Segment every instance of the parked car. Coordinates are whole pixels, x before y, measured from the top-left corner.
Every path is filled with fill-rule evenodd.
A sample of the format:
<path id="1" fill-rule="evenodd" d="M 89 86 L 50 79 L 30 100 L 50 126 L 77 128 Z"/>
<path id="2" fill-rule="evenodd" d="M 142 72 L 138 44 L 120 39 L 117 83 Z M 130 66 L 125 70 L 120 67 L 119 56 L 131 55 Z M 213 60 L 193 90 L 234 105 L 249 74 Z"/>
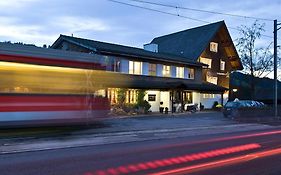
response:
<path id="1" fill-rule="evenodd" d="M 249 100 L 234 100 L 236 101 L 232 101 L 228 102 L 224 105 L 223 112 L 224 117 L 229 117 L 234 118 L 239 116 L 239 109 L 244 108 L 264 108 L 266 105 L 262 102 L 255 101 Z"/>

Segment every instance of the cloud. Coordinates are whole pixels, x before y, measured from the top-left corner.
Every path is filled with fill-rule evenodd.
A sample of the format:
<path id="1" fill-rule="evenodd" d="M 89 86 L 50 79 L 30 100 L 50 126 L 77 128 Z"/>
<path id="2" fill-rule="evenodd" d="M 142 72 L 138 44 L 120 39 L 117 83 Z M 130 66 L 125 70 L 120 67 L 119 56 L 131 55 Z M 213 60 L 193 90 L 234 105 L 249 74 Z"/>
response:
<path id="1" fill-rule="evenodd" d="M 76 16 L 62 16 L 54 19 L 54 20 L 51 24 L 60 28 L 64 31 L 68 33 L 77 33 L 91 31 L 107 31 L 111 28 L 105 22 L 99 19 L 90 17 Z"/>
<path id="2" fill-rule="evenodd" d="M 34 43 L 42 45 L 46 43 L 50 43 L 54 41 L 56 39 L 57 35 L 47 35 L 47 34 L 41 31 L 43 31 L 43 27 L 44 26 L 32 24 L 34 25 L 28 24 L 24 25 L 24 24 L 19 25 L 19 19 L 18 19 L 14 17 L 0 17 L 0 34 L 1 40 L 5 41 L 19 42 L 30 43 Z"/>
<path id="3" fill-rule="evenodd" d="M 20 8 L 33 3 L 39 0 L 0 0 L 0 5 L 1 11 L 6 9 L 7 10 L 13 9 L 16 8 Z"/>

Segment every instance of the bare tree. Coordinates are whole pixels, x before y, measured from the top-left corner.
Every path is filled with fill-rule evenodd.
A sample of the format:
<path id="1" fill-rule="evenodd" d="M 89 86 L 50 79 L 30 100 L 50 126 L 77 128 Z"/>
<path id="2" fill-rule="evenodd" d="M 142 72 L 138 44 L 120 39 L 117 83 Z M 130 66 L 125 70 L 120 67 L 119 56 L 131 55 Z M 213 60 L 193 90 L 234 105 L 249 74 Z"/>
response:
<path id="1" fill-rule="evenodd" d="M 252 100 L 253 99 L 255 99 L 254 94 L 255 90 L 255 86 L 254 77 L 264 77 L 268 75 L 273 69 L 273 54 L 271 50 L 272 50 L 272 43 L 271 43 L 266 47 L 257 47 L 256 45 L 257 41 L 265 30 L 264 29 L 265 24 L 260 24 L 256 20 L 250 27 L 243 25 L 239 28 L 239 32 L 241 35 L 241 37 L 237 39 L 237 45 L 238 51 L 240 55 L 241 60 L 244 67 L 244 72 L 251 75 L 251 83 L 250 81 L 252 95 L 251 93 Z"/>

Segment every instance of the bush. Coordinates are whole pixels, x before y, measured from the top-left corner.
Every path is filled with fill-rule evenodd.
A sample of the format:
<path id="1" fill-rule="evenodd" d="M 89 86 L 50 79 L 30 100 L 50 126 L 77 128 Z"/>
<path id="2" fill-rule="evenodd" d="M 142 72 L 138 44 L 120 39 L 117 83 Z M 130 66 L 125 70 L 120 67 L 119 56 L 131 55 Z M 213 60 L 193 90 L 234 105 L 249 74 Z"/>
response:
<path id="1" fill-rule="evenodd" d="M 136 107 L 139 111 L 141 113 L 147 113 L 149 110 L 151 106 L 145 99 L 144 101 L 144 98 L 146 94 L 145 90 L 138 90 L 137 95 L 137 100 Z M 143 111 L 143 112 L 140 111 L 144 110 Z"/>

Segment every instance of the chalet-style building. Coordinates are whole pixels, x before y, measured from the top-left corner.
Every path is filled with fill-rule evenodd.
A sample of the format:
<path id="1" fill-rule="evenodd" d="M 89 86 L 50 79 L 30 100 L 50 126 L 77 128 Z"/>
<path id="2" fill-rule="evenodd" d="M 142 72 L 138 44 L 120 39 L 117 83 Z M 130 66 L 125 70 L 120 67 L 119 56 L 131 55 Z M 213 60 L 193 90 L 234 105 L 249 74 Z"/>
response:
<path id="1" fill-rule="evenodd" d="M 235 70 L 239 70 L 243 68 L 237 52 L 224 22 L 220 22 L 214 23 L 190 29 L 167 35 L 154 38 L 151 43 L 144 45 L 144 49 L 137 48 L 114 44 L 74 37 L 62 35 L 54 42 L 50 48 L 94 54 L 101 56 L 100 63 L 109 71 L 115 72 L 130 79 L 130 84 L 124 84 L 118 80 L 107 88 L 107 94 L 110 99 L 111 103 L 115 103 L 117 95 L 117 88 L 128 88 L 126 102 L 131 103 L 136 102 L 136 89 L 145 89 L 147 93 L 145 98 L 151 105 L 151 111 L 159 111 L 159 107 L 167 107 L 169 111 L 179 104 L 200 104 L 207 108 L 211 108 L 215 101 L 222 103 L 227 101 L 229 84 L 229 73 Z"/>

